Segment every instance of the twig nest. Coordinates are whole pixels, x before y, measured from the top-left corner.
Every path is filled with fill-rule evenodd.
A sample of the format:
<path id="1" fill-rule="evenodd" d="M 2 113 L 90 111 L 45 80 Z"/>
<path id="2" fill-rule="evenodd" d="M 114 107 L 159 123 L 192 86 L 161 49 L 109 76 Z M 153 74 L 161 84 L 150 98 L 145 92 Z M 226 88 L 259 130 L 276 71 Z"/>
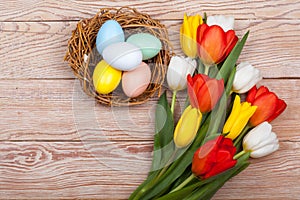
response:
<path id="1" fill-rule="evenodd" d="M 73 70 L 75 75 L 80 81 L 83 89 L 86 94 L 95 98 L 99 102 L 106 105 L 111 105 L 124 106 L 142 104 L 155 95 L 160 96 L 162 83 L 163 84 L 169 61 L 172 54 L 172 46 L 169 41 L 168 34 L 166 27 L 157 20 L 153 19 L 148 14 L 141 13 L 134 9 L 127 7 L 123 7 L 119 9 L 113 8 L 102 8 L 92 19 L 84 19 L 79 22 L 68 43 L 68 49 L 65 58 Z M 96 40 L 99 29 L 107 20 L 114 20 L 120 24 L 125 34 L 125 39 L 131 36 L 136 37 L 137 42 L 140 33 L 144 34 L 148 37 L 154 36 L 161 41 L 161 49 L 155 57 L 151 58 L 147 57 L 147 55 L 153 53 L 145 49 L 141 49 L 143 52 L 143 62 L 149 66 L 151 73 L 151 77 L 148 85 L 145 91 L 138 95 L 132 95 L 128 98 L 128 91 L 122 91 L 122 83 L 116 89 L 109 93 L 103 94 L 97 92 L 93 78 L 93 74 L 96 66 L 103 58 L 96 49 Z M 132 42 L 132 38 L 128 41 Z"/>

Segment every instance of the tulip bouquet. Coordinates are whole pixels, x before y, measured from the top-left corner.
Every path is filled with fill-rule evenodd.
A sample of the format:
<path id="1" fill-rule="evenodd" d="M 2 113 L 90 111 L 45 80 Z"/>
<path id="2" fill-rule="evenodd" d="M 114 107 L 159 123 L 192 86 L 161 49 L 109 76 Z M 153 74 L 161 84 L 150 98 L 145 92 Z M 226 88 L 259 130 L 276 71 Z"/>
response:
<path id="1" fill-rule="evenodd" d="M 231 178 L 238 174 L 249 165 L 249 159 L 263 157 L 279 149 L 279 143 L 276 135 L 272 130 L 271 122 L 284 111 L 287 105 L 265 86 L 258 87 L 257 84 L 262 78 L 258 69 L 246 62 L 236 63 L 248 36 L 248 32 L 239 40 L 233 29 L 234 18 L 221 16 L 210 16 L 203 19 L 200 15 L 192 16 L 185 15 L 180 31 L 180 39 L 182 50 L 187 57 L 173 56 L 170 61 L 167 76 L 167 82 L 174 95 L 169 105 L 166 91 L 159 99 L 156 111 L 156 122 L 152 165 L 147 178 L 131 195 L 129 199 L 157 199 L 162 200 L 173 199 L 209 199 Z M 174 117 L 177 92 L 186 88 L 188 96 L 184 109 L 177 123 Z"/>

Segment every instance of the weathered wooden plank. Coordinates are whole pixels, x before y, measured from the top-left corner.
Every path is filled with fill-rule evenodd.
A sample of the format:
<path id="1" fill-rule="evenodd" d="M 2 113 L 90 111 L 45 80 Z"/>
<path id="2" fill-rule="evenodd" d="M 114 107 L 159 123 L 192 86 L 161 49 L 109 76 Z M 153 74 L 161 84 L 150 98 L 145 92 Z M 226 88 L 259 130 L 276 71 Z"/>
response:
<path id="1" fill-rule="evenodd" d="M 140 1 L 136 0 L 132 1 L 123 1 L 119 0 L 111 1 L 107 0 L 101 1 L 76 1 L 66 0 L 62 1 L 56 0 L 48 0 L 44 1 L 32 0 L 27 2 L 10 0 L 0 3 L 0 21 L 30 21 L 53 20 L 76 20 L 94 15 L 100 8 L 107 7 L 114 7 L 129 6 L 137 9 L 141 12 L 147 13 L 154 17 L 165 19 L 180 19 L 184 12 L 193 13 L 201 13 L 206 12 L 209 14 L 234 14 L 237 18 L 248 19 L 252 19 L 261 18 L 272 19 L 276 18 L 281 19 L 296 19 L 300 17 L 300 2 L 293 0 L 278 0 L 280 1 L 266 0 L 248 1 L 236 0 L 224 1 L 218 0 L 213 2 L 206 0 L 200 2 L 196 1 L 167 1 L 169 0 L 157 1 L 146 0 Z"/>
<path id="2" fill-rule="evenodd" d="M 73 80 L 21 80 L 17 81 L 7 80 L 1 80 L 0 83 L 0 140 L 152 140 L 154 129 L 154 113 L 157 100 L 156 98 L 151 99 L 148 103 L 138 106 L 130 107 L 109 107 L 98 104 L 84 93 L 82 91 L 78 82 Z M 288 106 L 287 110 L 277 119 L 273 122 L 274 131 L 277 132 L 281 140 L 299 141 L 299 136 L 300 128 L 299 123 L 300 109 L 299 111 L 300 80 L 282 79 L 284 80 L 273 79 L 269 79 L 262 82 L 287 102 Z M 182 105 L 185 99 L 183 92 L 179 100 Z M 177 111 L 180 111 L 180 107 L 177 107 Z"/>
<path id="3" fill-rule="evenodd" d="M 0 25 L 0 55 L 5 55 L 5 58 L 0 60 L 1 66 L 1 70 L 0 79 L 16 79 L 39 78 L 75 78 L 72 72 L 66 62 L 62 61 L 67 48 L 67 41 L 76 25 L 76 22 L 2 22 Z M 266 21 L 258 20 L 238 20 L 236 23 L 237 36 L 242 37 L 247 30 L 251 30 L 250 36 L 242 53 L 240 60 L 243 61 L 247 60 L 257 67 L 262 70 L 264 77 L 272 78 L 281 77 L 299 77 L 300 73 L 300 68 L 296 66 L 300 61 L 300 46 L 298 44 L 300 40 L 300 20 L 270 20 Z M 163 21 L 168 28 L 171 40 L 175 48 L 175 54 L 182 54 L 179 42 L 179 28 L 182 21 Z"/>
<path id="4" fill-rule="evenodd" d="M 112 143 L 106 142 L 99 142 L 84 144 L 77 142 L 2 142 L 0 148 L 0 196 L 5 199 L 28 198 L 45 198 L 49 199 L 66 198 L 89 198 L 112 199 L 127 199 L 130 194 L 142 181 L 145 177 L 152 161 L 150 157 L 152 146 L 152 142 L 129 142 L 121 141 Z M 245 171 L 228 182 L 218 193 L 214 199 L 268 199 L 272 196 L 275 199 L 297 199 L 299 196 L 300 187 L 298 183 L 300 160 L 299 141 L 297 142 L 280 142 L 281 147 L 279 151 L 267 157 L 250 161 L 254 163 Z"/>

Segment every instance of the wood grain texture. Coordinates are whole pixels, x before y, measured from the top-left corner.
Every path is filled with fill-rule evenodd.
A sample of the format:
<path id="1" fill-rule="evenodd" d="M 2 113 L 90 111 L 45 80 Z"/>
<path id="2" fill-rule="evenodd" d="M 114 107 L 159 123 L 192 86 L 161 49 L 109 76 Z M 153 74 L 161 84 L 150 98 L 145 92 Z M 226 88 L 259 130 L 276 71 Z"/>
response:
<path id="1" fill-rule="evenodd" d="M 298 19 L 300 16 L 300 2 L 295 0 L 258 0 L 252 1 L 234 0 L 225 1 L 217 0 L 212 2 L 208 0 L 197 1 L 173 0 L 154 1 L 148 0 L 139 1 L 139 0 L 128 1 L 116 0 L 111 1 L 109 0 L 96 1 L 88 0 L 83 1 L 65 0 L 49 0 L 41 1 L 37 0 L 21 1 L 8 0 L 0 3 L 0 21 L 32 21 L 55 20 L 78 20 L 82 18 L 89 17 L 98 11 L 101 7 L 113 7 L 128 6 L 136 8 L 140 11 L 148 13 L 155 17 L 163 19 L 181 19 L 184 12 L 193 13 L 202 12 L 206 11 L 209 15 L 216 14 L 227 14 L 229 13 L 237 18 L 246 19 L 255 19 L 259 18 L 268 19 Z"/>
<path id="2" fill-rule="evenodd" d="M 84 93 L 82 91 L 78 82 L 71 80 L 26 80 L 15 82 L 8 80 L 2 80 L 0 83 L 0 90 L 2 93 L 0 96 L 1 107 L 0 114 L 0 140 L 139 140 L 152 140 L 154 129 L 154 115 L 157 99 L 153 98 L 148 103 L 135 107 L 108 107 L 98 104 Z M 280 139 L 285 140 L 300 141 L 299 131 L 300 133 L 299 120 L 300 112 L 299 108 L 300 104 L 298 100 L 300 97 L 300 80 L 288 80 L 268 79 L 260 83 L 267 86 L 279 96 L 287 102 L 288 108 L 279 118 L 274 121 L 274 131 L 278 133 Z M 184 98 L 184 93 L 181 93 L 179 100 L 183 108 Z M 177 107 L 177 111 L 180 112 L 180 107 Z"/>
<path id="3" fill-rule="evenodd" d="M 0 77 L 0 79 L 17 79 L 40 78 L 75 78 L 68 64 L 62 60 L 67 48 L 67 42 L 72 30 L 75 28 L 77 22 L 2 22 L 0 25 L 0 55 L 5 55 L 5 59 L 0 61 L 2 67 Z M 297 66 L 300 61 L 300 45 L 294 45 L 300 42 L 300 20 L 294 20 L 290 21 L 282 20 L 237 20 L 236 25 L 237 35 L 241 38 L 247 30 L 251 30 L 250 36 L 242 53 L 240 61 L 248 61 L 261 70 L 264 77 L 272 78 L 285 77 L 300 77 L 300 68 Z M 171 41 L 175 47 L 175 54 L 182 54 L 179 42 L 179 31 L 181 20 L 176 21 L 163 21 L 166 25 L 169 31 Z"/>
<path id="4" fill-rule="evenodd" d="M 112 143 L 106 142 L 83 143 L 77 142 L 54 142 L 50 143 L 44 142 L 7 142 L 1 143 L 0 150 L 0 178 L 1 182 L 0 189 L 0 196 L 8 198 L 21 199 L 34 197 L 40 199 L 49 198 L 53 199 L 62 198 L 86 198 L 113 199 L 127 199 L 131 191 L 141 183 L 146 174 L 151 162 L 150 156 L 152 147 L 152 142 L 127 142 L 121 141 Z M 262 159 L 252 160 L 253 164 L 250 167 L 227 183 L 224 187 L 213 199 L 232 199 L 233 195 L 239 199 L 267 199 L 273 195 L 277 199 L 298 199 L 300 188 L 299 184 L 294 184 L 298 181 L 300 162 L 300 142 L 280 142 L 281 149 L 275 153 Z M 272 193 L 276 190 L 276 196 Z M 237 196 L 239 193 L 244 195 Z"/>
<path id="5" fill-rule="evenodd" d="M 260 83 L 267 86 L 288 103 L 288 109 L 272 123 L 273 131 L 277 133 L 280 143 L 279 151 L 264 158 L 253 160 L 249 168 L 225 184 L 212 199 L 216 200 L 239 199 L 243 200 L 300 199 L 300 127 L 299 123 L 300 117 L 299 101 L 300 97 L 300 0 L 260 0 L 246 1 L 238 0 L 220 1 L 204 1 L 165 0 L 161 1 L 141 0 L 128 1 L 112 0 L 95 1 L 91 0 L 78 1 L 74 0 L 8 0 L 0 2 L 0 175 L 0 199 L 76 199 L 80 198 L 111 199 L 127 199 L 130 194 L 145 178 L 150 166 L 153 141 L 154 121 L 154 113 L 157 99 L 153 98 L 148 103 L 139 106 L 118 108 L 99 105 L 94 100 L 83 93 L 69 66 L 63 60 L 69 38 L 78 21 L 83 18 L 91 18 L 101 7 L 118 7 L 127 5 L 149 14 L 154 18 L 158 19 L 167 26 L 176 54 L 181 54 L 179 42 L 179 29 L 182 19 L 183 13 L 193 14 L 207 12 L 208 15 L 219 14 L 232 15 L 236 18 L 235 29 L 239 38 L 249 29 L 250 35 L 239 61 L 248 61 L 261 70 L 265 79 Z M 184 94 L 180 92 L 176 112 L 180 112 L 184 101 Z"/>

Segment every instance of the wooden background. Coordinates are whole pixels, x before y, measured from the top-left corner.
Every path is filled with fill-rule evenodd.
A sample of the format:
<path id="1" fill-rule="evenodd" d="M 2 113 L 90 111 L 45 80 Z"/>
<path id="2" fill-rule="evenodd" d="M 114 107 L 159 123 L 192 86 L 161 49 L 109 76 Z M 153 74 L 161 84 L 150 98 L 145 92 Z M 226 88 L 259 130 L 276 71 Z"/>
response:
<path id="1" fill-rule="evenodd" d="M 255 0 L 251 1 L 235 0 L 225 1 L 217 0 L 187 1 L 181 0 L 173 1 L 165 0 L 159 1 L 141 0 L 124 1 L 118 0 L 85 1 L 67 0 L 5 0 L 0 2 L 0 199 L 25 199 L 89 198 L 106 199 L 126 199 L 145 177 L 151 162 L 151 155 L 154 121 L 155 98 L 143 105 L 129 108 L 109 108 L 98 104 L 81 92 L 80 86 L 67 63 L 63 62 L 68 40 L 79 19 L 92 17 L 101 7 L 130 6 L 148 14 L 166 24 L 177 53 L 180 52 L 178 38 L 179 28 L 184 12 L 191 14 L 207 12 L 208 15 L 218 14 L 233 15 L 236 19 L 236 28 L 239 38 L 250 28 L 250 36 L 240 59 L 248 61 L 261 70 L 265 79 L 261 81 L 288 103 L 288 109 L 273 123 L 273 129 L 278 135 L 280 142 L 280 150 L 268 157 L 250 161 L 254 163 L 245 171 L 231 180 L 216 194 L 215 199 L 300 199 L 300 111 L 299 107 L 300 87 L 300 0 Z"/>

